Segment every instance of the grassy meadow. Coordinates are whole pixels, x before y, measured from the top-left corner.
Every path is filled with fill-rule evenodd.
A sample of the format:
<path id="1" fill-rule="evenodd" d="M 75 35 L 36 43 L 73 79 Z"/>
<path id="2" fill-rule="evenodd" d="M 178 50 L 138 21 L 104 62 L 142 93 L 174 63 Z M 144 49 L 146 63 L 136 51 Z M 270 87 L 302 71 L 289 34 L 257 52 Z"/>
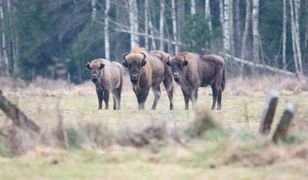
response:
<path id="1" fill-rule="evenodd" d="M 153 96 L 151 92 L 148 98 L 145 111 L 138 111 L 136 99 L 127 81 L 122 95 L 121 110 L 117 112 L 111 109 L 98 111 L 94 86 L 89 82 L 82 85 L 76 85 L 40 79 L 30 84 L 0 80 L 2 92 L 7 97 L 42 128 L 42 133 L 38 137 L 21 130 L 14 134 L 14 138 L 10 138 L 11 126 L 11 121 L 0 111 L 0 129 L 7 137 L 0 135 L 0 179 L 173 179 L 279 179 L 308 179 L 308 87 L 307 82 L 298 82 L 288 79 L 284 82 L 276 79 L 264 78 L 259 81 L 251 80 L 235 79 L 228 82 L 223 98 L 221 111 L 209 111 L 212 101 L 210 88 L 203 88 L 199 93 L 197 110 L 184 110 L 184 100 L 177 86 L 174 101 L 174 110 L 170 112 L 168 100 L 164 89 L 156 111 L 150 110 L 153 100 Z M 276 90 L 280 93 L 273 131 L 288 101 L 297 104 L 297 112 L 287 142 L 276 145 L 272 144 L 269 137 L 261 137 L 257 134 L 261 116 L 267 92 L 272 89 Z M 186 136 L 186 131 L 198 116 L 209 115 L 219 124 L 218 128 L 209 129 L 199 137 Z M 14 147 L 19 147 L 18 155 L 14 155 L 10 151 Z M 113 103 L 111 98 L 109 106 Z"/>

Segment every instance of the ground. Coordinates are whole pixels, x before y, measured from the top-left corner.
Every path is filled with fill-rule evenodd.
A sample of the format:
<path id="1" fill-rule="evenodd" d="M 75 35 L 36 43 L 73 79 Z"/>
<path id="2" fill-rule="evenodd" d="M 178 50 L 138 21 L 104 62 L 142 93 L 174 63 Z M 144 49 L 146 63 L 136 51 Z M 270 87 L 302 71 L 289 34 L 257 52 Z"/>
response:
<path id="1" fill-rule="evenodd" d="M 255 94 L 240 93 L 235 95 L 227 92 L 223 97 L 222 110 L 212 112 L 208 110 L 211 106 L 211 98 L 209 88 L 200 92 L 198 105 L 199 109 L 210 112 L 223 127 L 223 129 L 211 130 L 201 137 L 183 140 L 179 143 L 169 138 L 157 140 L 150 144 L 141 148 L 136 148 L 129 145 L 123 146 L 110 142 L 105 142 L 104 137 L 95 137 L 98 135 L 103 136 L 111 132 L 121 133 L 123 137 L 127 131 L 137 131 L 154 124 L 164 124 L 172 129 L 185 129 L 195 118 L 195 110 L 184 110 L 183 98 L 178 89 L 174 100 L 175 110 L 169 111 L 167 95 L 163 92 L 156 111 L 150 110 L 153 98 L 152 94 L 148 99 L 145 111 L 138 111 L 136 99 L 128 87 L 123 94 L 122 103 L 122 110 L 118 111 L 110 110 L 97 111 L 97 102 L 94 90 L 90 83 L 85 89 L 91 93 L 69 93 L 72 87 L 64 90 L 66 92 L 61 93 L 51 90 L 39 89 L 37 93 L 30 94 L 24 93 L 18 94 L 19 90 L 13 93 L 7 93 L 9 99 L 20 107 L 28 116 L 36 121 L 43 129 L 47 136 L 42 143 L 20 156 L 13 156 L 3 153 L 0 157 L 0 179 L 173 179 L 291 179 L 308 179 L 308 144 L 306 140 L 307 134 L 301 134 L 295 143 L 291 140 L 287 144 L 272 145 L 269 138 L 259 137 L 257 134 L 266 95 L 266 91 Z M 298 94 L 290 93 L 280 93 L 279 102 L 274 124 L 275 126 L 281 116 L 287 102 L 294 102 L 297 106 L 297 113 L 295 120 L 302 123 L 306 126 L 308 121 L 308 94 L 303 92 Z M 64 122 L 69 138 L 68 143 L 65 147 L 57 145 L 56 139 L 52 134 L 60 120 Z M 0 112 L 0 125 L 8 125 L 10 121 Z M 109 106 L 112 107 L 112 100 Z"/>

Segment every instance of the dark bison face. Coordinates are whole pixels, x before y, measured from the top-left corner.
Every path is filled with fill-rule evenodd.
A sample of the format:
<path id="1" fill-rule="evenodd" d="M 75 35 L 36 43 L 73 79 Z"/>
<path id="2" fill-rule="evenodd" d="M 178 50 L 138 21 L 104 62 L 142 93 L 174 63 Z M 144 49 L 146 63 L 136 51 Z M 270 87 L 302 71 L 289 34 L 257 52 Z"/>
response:
<path id="1" fill-rule="evenodd" d="M 101 71 L 105 66 L 105 64 L 101 63 L 92 63 L 88 62 L 86 65 L 86 68 L 91 71 L 91 78 L 93 83 L 96 83 L 99 79 L 99 78 L 101 75 Z"/>
<path id="2" fill-rule="evenodd" d="M 184 59 L 182 60 L 168 60 L 167 63 L 168 66 L 171 66 L 174 80 L 179 83 L 181 79 L 183 76 L 183 71 L 185 67 L 186 66 L 188 65 L 188 61 Z"/>
<path id="3" fill-rule="evenodd" d="M 128 68 L 129 73 L 131 81 L 133 84 L 137 84 L 140 77 L 140 75 L 142 71 L 143 66 L 145 66 L 146 62 L 146 56 L 145 54 L 141 52 L 141 54 L 134 55 L 136 54 L 131 55 L 125 54 L 123 57 L 123 61 L 122 63 L 124 67 Z"/>

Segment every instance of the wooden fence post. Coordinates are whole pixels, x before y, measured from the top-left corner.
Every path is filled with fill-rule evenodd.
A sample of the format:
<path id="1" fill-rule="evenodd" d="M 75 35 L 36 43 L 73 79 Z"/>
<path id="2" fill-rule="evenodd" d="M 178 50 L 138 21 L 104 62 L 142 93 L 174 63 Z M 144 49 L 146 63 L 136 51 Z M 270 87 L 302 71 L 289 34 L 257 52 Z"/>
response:
<path id="1" fill-rule="evenodd" d="M 296 107 L 295 104 L 289 102 L 283 114 L 275 132 L 272 139 L 273 142 L 276 143 L 280 140 L 285 140 L 290 126 L 291 122 L 296 111 Z"/>
<path id="2" fill-rule="evenodd" d="M 266 135 L 270 133 L 271 127 L 275 114 L 278 101 L 278 93 L 275 91 L 271 91 L 268 95 L 265 104 L 263 112 L 259 129 L 259 133 L 263 135 Z"/>

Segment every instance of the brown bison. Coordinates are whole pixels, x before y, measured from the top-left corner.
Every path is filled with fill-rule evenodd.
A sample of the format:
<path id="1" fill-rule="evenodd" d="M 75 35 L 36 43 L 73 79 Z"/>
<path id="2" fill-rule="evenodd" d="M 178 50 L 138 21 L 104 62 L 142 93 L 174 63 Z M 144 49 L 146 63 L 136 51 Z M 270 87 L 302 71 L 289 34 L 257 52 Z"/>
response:
<path id="1" fill-rule="evenodd" d="M 217 109 L 220 110 L 221 108 L 222 92 L 225 86 L 225 67 L 224 60 L 222 57 L 215 55 L 200 55 L 195 53 L 187 52 L 181 52 L 170 59 L 167 63 L 172 69 L 174 79 L 181 87 L 184 98 L 185 104 L 185 109 L 188 109 L 189 98 L 192 102 L 193 107 L 198 97 L 198 87 L 205 87 L 210 85 L 212 89 L 212 94 L 213 98 L 212 109 L 215 109 L 217 102 Z"/>
<path id="2" fill-rule="evenodd" d="M 123 82 L 124 70 L 121 64 L 116 62 L 111 62 L 105 59 L 96 59 L 89 62 L 85 66 L 91 71 L 91 75 L 92 81 L 96 87 L 96 91 L 98 99 L 98 109 L 102 109 L 102 102 L 104 99 L 105 105 L 105 109 L 109 109 L 109 97 L 110 91 L 112 92 L 114 105 L 113 108 L 119 110 L 120 108 L 121 94 Z"/>
<path id="3" fill-rule="evenodd" d="M 161 82 L 164 82 L 165 87 L 168 93 L 170 105 L 169 109 L 173 109 L 173 101 L 172 103 L 173 94 L 172 77 L 165 77 L 166 66 L 164 62 L 159 58 L 147 50 L 143 48 L 135 48 L 129 53 L 123 55 L 123 63 L 122 61 L 123 66 L 127 68 L 129 73 L 130 79 L 132 83 L 134 91 L 136 95 L 138 103 L 138 109 L 144 109 L 144 104 L 146 100 L 149 93 L 150 88 L 152 88 L 154 95 L 154 101 L 152 107 L 153 110 L 155 110 L 159 99 L 161 94 L 160 86 Z"/>

